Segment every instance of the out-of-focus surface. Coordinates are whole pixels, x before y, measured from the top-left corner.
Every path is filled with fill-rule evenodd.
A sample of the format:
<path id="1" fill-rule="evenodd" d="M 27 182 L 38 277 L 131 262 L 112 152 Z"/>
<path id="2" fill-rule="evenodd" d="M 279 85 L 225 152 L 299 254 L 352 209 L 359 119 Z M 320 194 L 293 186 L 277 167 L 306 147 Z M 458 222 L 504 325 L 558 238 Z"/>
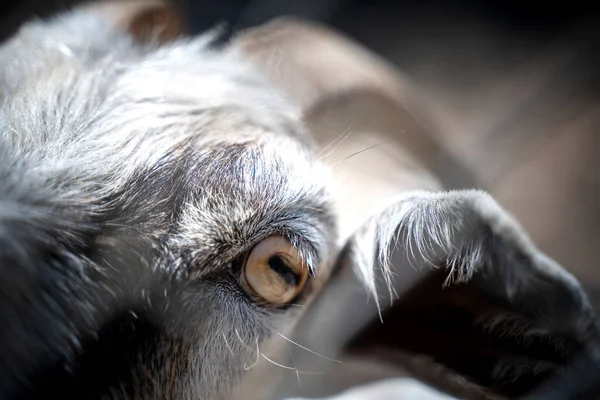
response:
<path id="1" fill-rule="evenodd" d="M 583 12 L 584 18 L 548 18 L 546 5 L 540 6 L 538 20 L 535 13 L 523 21 L 512 15 L 480 6 L 476 9 L 467 2 L 445 5 L 434 2 L 398 1 L 359 5 L 340 10 L 331 21 L 337 27 L 394 63 L 417 84 L 425 95 L 439 106 L 448 122 L 443 128 L 443 138 L 455 154 L 476 172 L 479 182 L 521 221 L 539 247 L 575 274 L 591 290 L 600 292 L 600 269 L 596 266 L 595 251 L 600 238 L 600 179 L 599 175 L 600 159 L 596 154 L 600 146 L 600 136 L 597 132 L 600 120 L 599 98 L 596 85 L 599 77 L 595 20 Z M 0 20 L 0 37 L 5 37 L 24 20 L 34 15 L 46 15 L 73 0 L 28 0 L 2 4 Z M 530 21 L 545 21 L 536 25 Z"/>
<path id="2" fill-rule="evenodd" d="M 459 157 L 471 166 L 487 190 L 523 224 L 540 248 L 570 270 L 590 288 L 600 287 L 600 270 L 597 266 L 595 254 L 600 238 L 600 158 L 596 155 L 600 147 L 600 112 L 597 85 L 600 72 L 598 57 L 597 20 L 582 10 L 583 17 L 561 18 L 549 14 L 549 4 L 539 6 L 537 19 L 535 13 L 523 21 L 510 16 L 470 8 L 466 3 L 452 6 L 412 1 L 412 5 L 391 13 L 392 8 L 365 7 L 362 14 L 342 16 L 338 25 L 379 53 L 389 58 L 417 83 L 445 112 L 452 122 L 445 134 L 448 143 Z M 563 12 L 571 12 L 576 7 L 566 7 Z"/>

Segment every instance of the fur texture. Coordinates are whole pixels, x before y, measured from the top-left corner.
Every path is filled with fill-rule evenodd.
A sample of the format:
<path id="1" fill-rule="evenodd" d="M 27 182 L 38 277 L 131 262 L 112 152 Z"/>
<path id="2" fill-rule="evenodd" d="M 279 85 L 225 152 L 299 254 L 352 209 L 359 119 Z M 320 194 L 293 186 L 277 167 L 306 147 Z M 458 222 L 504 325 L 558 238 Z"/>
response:
<path id="1" fill-rule="evenodd" d="M 151 396 L 178 398 L 221 398 L 249 360 L 246 354 L 295 310 L 268 310 L 253 304 L 236 283 L 236 261 L 262 239 L 273 234 L 284 234 L 298 247 L 314 274 L 326 266 L 335 241 L 335 226 L 326 189 L 328 172 L 312 160 L 311 143 L 302 130 L 297 113 L 259 76 L 239 61 L 235 54 L 210 49 L 208 38 L 180 42 L 160 49 L 135 45 L 131 39 L 93 16 L 76 12 L 49 22 L 38 21 L 24 26 L 17 36 L 1 48 L 0 170 L 1 314 L 0 373 L 4 398 L 26 389 L 40 385 L 36 378 L 61 365 L 68 371 L 105 324 L 140 319 L 152 325 L 151 339 L 140 342 L 130 356 L 142 359 L 131 371 L 106 381 L 113 393 L 142 399 Z M 76 392 L 83 387 L 71 383 L 74 397 L 94 394 Z"/>

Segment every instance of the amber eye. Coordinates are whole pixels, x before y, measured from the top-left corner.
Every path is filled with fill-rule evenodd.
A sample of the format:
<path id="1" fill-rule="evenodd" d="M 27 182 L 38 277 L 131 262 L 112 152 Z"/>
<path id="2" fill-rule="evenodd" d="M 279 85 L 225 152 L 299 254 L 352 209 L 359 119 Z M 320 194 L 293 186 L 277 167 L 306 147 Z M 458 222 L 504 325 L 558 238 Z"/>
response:
<path id="1" fill-rule="evenodd" d="M 251 252 L 244 265 L 242 276 L 242 285 L 249 294 L 255 296 L 272 305 L 282 305 L 290 302 L 301 292 L 307 281 L 309 270 L 298 251 L 284 236 L 272 236 L 259 243 Z"/>

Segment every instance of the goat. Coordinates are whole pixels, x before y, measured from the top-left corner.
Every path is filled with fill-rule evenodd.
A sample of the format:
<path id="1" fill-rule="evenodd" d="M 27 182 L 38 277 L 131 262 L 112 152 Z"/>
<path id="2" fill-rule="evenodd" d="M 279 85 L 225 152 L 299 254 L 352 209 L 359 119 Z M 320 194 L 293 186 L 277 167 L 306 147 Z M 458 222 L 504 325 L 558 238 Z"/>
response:
<path id="1" fill-rule="evenodd" d="M 521 395 L 575 361 L 581 353 L 595 359 L 598 354 L 598 333 L 590 301 L 575 278 L 536 248 L 521 227 L 487 194 L 478 190 L 444 191 L 435 176 L 428 191 L 400 189 L 375 212 L 359 203 L 350 211 L 341 207 L 335 174 L 322 158 L 330 149 L 317 150 L 315 130 L 305 125 L 303 111 L 272 78 L 251 64 L 239 46 L 215 47 L 213 34 L 165 43 L 136 41 L 136 35 L 92 9 L 77 9 L 47 21 L 31 21 L 0 48 L 0 398 L 172 398 L 176 399 L 281 398 L 306 394 L 326 395 L 321 386 L 343 357 L 377 353 L 370 344 L 376 343 L 393 355 L 389 361 L 408 368 L 408 374 L 452 394 L 467 387 L 484 398 Z M 433 358 L 421 369 L 404 352 Z M 446 382 L 433 381 L 440 368 L 452 372 Z M 391 300 L 418 280 L 416 286 L 391 305 Z M 414 380 L 402 380 L 400 389 L 415 388 Z M 371 325 L 379 317 L 399 324 Z M 315 375 L 315 359 L 327 364 Z M 428 388 L 424 390 L 439 399 L 445 396 Z M 447 345 L 462 337 L 461 346 Z M 314 382 L 297 386 L 296 380 Z"/>

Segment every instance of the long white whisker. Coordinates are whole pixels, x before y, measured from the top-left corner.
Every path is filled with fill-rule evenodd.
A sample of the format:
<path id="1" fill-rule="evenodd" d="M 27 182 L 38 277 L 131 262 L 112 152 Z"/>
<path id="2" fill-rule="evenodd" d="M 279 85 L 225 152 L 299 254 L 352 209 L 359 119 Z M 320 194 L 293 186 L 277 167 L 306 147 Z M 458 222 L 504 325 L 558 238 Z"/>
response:
<path id="1" fill-rule="evenodd" d="M 287 341 L 299 347 L 308 352 L 327 360 L 330 361 L 338 363 L 342 363 L 342 361 L 337 360 L 327 357 L 308 348 L 297 343 L 278 332 L 276 332 L 278 335 Z"/>
<path id="2" fill-rule="evenodd" d="M 352 133 L 352 132 L 349 127 L 343 134 L 345 134 L 339 142 L 335 145 L 333 149 L 332 149 L 324 155 L 315 159 L 320 160 L 321 160 L 328 157 L 336 151 L 339 147 Z"/>
<path id="3" fill-rule="evenodd" d="M 368 147 L 354 153 L 331 165 L 329 166 L 332 168 L 349 159 L 362 153 L 380 146 L 389 143 L 389 141 L 385 141 Z"/>
<path id="4" fill-rule="evenodd" d="M 237 328 L 234 329 L 234 330 L 239 340 L 245 348 L 249 350 L 254 350 L 244 342 L 239 334 L 239 331 L 238 333 Z"/>
<path id="5" fill-rule="evenodd" d="M 301 387 L 302 389 L 302 385 L 299 371 L 298 371 L 295 358 L 289 348 L 290 347 L 286 348 L 286 349 L 292 361 L 296 374 L 300 389 Z"/>
<path id="6" fill-rule="evenodd" d="M 275 365 L 285 369 L 292 370 L 296 370 L 297 372 L 296 368 L 280 364 L 272 360 L 267 357 L 262 353 L 259 354 L 266 360 L 270 362 Z"/>
<path id="7" fill-rule="evenodd" d="M 244 364 L 244 370 L 246 371 L 254 367 L 258 364 L 260 357 L 259 359 L 259 355 L 263 355 L 262 354 L 259 349 L 258 338 L 256 338 L 256 349 L 257 353 L 256 355 L 256 359 L 250 366 L 246 366 L 246 364 Z"/>
<path id="8" fill-rule="evenodd" d="M 339 135 L 327 145 L 318 152 L 315 156 L 315 158 L 319 157 L 319 155 L 320 155 L 335 143 L 343 136 L 347 134 L 348 130 L 350 130 L 351 126 L 350 126 L 347 128 Z"/>
<path id="9" fill-rule="evenodd" d="M 245 362 L 243 367 L 245 371 L 246 371 L 252 368 L 258 364 L 260 357 L 260 351 L 258 345 L 258 337 L 256 340 L 256 360 L 249 366 L 247 366 Z M 248 350 L 252 351 L 255 349 L 253 349 L 244 342 L 238 332 L 236 328 L 234 330 L 241 344 Z"/>
<path id="10" fill-rule="evenodd" d="M 222 335 L 225 342 L 226 346 L 231 354 L 231 355 L 235 357 L 233 350 L 230 345 L 226 337 L 225 332 L 222 332 Z"/>

